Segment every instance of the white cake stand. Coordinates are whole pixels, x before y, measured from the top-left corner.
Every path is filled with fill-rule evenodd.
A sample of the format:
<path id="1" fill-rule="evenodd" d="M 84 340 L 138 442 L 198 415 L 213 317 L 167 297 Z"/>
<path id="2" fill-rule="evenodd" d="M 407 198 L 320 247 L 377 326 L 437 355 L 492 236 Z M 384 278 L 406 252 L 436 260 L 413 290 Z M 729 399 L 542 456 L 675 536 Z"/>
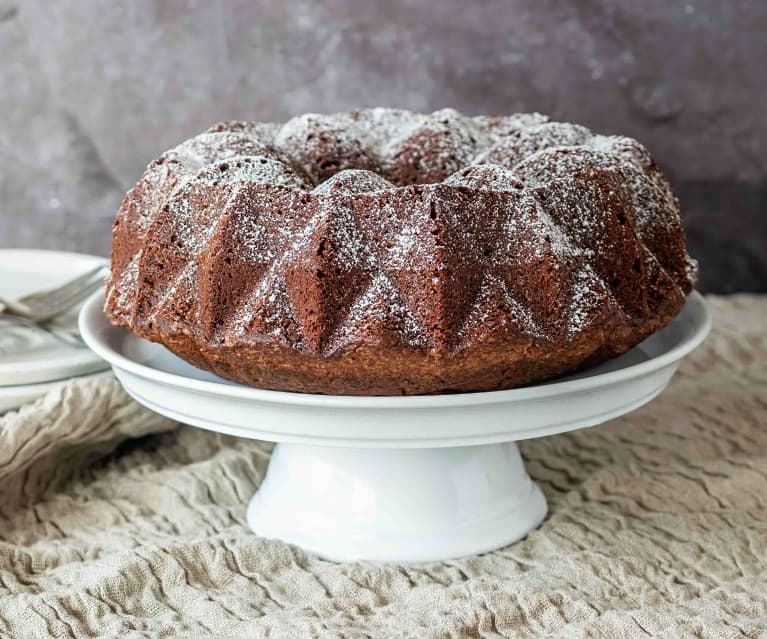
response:
<path id="1" fill-rule="evenodd" d="M 650 401 L 665 388 L 683 357 L 703 341 L 712 324 L 702 297 L 693 292 L 683 312 L 671 324 L 620 358 L 571 376 L 535 386 L 503 391 L 432 396 L 384 397 L 329 396 L 267 391 L 231 383 L 190 366 L 164 349 L 111 326 L 102 313 L 103 296 L 93 296 L 80 315 L 80 330 L 89 347 L 109 362 L 128 393 L 150 409 L 184 423 L 227 434 L 276 442 L 268 473 L 248 509 L 248 523 L 257 534 L 290 542 L 332 560 L 432 561 L 482 553 L 517 541 L 540 523 L 546 514 L 546 499 L 527 474 L 515 441 L 593 426 L 629 412 Z"/>

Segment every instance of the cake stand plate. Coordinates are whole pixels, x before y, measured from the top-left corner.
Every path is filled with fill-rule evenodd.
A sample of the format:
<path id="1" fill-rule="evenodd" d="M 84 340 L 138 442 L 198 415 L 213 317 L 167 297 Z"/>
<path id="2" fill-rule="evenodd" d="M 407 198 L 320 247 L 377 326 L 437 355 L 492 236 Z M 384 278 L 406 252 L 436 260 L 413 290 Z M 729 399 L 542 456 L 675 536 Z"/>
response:
<path id="1" fill-rule="evenodd" d="M 88 346 L 110 363 L 127 392 L 146 407 L 178 421 L 225 434 L 277 442 L 266 476 L 248 508 L 248 523 L 258 535 L 285 540 L 332 560 L 435 561 L 475 554 L 513 543 L 538 525 L 546 514 L 545 497 L 527 475 L 515 441 L 593 426 L 629 412 L 650 401 L 665 388 L 683 357 L 703 341 L 712 323 L 701 295 L 693 292 L 682 312 L 672 323 L 624 355 L 599 366 L 538 385 L 502 391 L 431 396 L 366 397 L 314 395 L 263 390 L 232 383 L 191 366 L 163 348 L 110 325 L 103 313 L 103 295 L 91 297 L 80 315 L 80 330 Z"/>

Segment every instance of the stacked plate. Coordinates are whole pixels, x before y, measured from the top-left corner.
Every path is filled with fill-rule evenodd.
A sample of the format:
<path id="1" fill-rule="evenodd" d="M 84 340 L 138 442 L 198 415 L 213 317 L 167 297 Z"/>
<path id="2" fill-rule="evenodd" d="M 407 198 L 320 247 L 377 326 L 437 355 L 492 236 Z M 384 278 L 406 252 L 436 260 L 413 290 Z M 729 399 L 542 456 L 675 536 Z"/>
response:
<path id="1" fill-rule="evenodd" d="M 35 328 L 0 323 L 0 413 L 16 408 L 41 396 L 71 379 L 107 376 L 109 365 L 86 347 L 70 346 Z M 73 253 L 33 250 L 0 250 L 0 298 L 15 299 L 33 292 L 58 286 L 105 262 L 103 258 Z M 56 327 L 62 330 L 76 331 L 78 307 L 56 320 Z"/>

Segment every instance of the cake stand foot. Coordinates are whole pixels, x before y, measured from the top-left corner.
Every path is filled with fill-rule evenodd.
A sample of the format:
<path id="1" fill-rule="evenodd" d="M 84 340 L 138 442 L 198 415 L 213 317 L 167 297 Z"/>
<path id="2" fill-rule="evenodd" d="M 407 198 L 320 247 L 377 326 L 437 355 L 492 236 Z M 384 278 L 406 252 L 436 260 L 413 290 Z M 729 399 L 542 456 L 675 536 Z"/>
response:
<path id="1" fill-rule="evenodd" d="M 370 560 L 404 562 L 436 561 L 481 553 L 505 546 L 523 537 L 543 520 L 546 513 L 546 501 L 538 486 L 528 477 L 516 443 L 509 443 L 447 448 L 397 449 L 367 449 L 280 444 L 275 447 L 266 477 L 248 508 L 248 524 L 257 535 L 289 542 L 328 559 L 339 561 Z"/>

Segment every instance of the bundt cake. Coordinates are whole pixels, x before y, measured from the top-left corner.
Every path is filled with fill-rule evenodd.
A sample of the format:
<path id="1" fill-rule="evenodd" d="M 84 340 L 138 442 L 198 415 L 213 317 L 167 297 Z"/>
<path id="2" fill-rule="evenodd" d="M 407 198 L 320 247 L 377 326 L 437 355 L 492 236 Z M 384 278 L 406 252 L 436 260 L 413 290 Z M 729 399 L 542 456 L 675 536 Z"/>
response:
<path id="1" fill-rule="evenodd" d="M 240 122 L 221 123 L 155 159 L 124 200 L 114 223 L 111 274 L 107 285 L 106 312 L 113 323 L 164 346 L 191 363 L 226 378 L 265 389 L 353 395 L 419 394 L 504 389 L 549 378 L 621 354 L 672 320 L 682 308 L 697 276 L 697 264 L 687 256 L 677 200 L 648 152 L 632 138 L 595 135 L 582 126 L 551 121 L 537 113 L 504 117 L 468 117 L 448 108 L 431 114 L 378 108 L 331 115 L 304 114 L 282 125 Z"/>

